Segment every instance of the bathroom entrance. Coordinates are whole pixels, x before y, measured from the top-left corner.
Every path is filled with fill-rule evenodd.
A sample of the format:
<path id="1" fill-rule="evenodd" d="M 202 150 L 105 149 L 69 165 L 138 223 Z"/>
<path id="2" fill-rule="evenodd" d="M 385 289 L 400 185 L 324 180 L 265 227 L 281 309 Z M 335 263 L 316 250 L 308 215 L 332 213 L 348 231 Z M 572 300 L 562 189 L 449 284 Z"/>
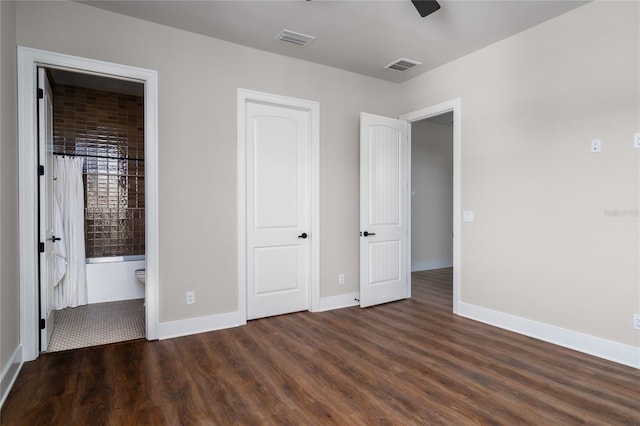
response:
<path id="1" fill-rule="evenodd" d="M 39 195 L 40 274 L 41 351 L 60 351 L 145 337 L 145 220 L 144 85 L 140 82 L 129 81 L 53 68 L 38 67 L 38 77 Z"/>
<path id="2" fill-rule="evenodd" d="M 111 78 L 123 81 L 142 83 L 144 87 L 144 140 L 145 196 L 145 265 L 146 275 L 144 289 L 145 336 L 147 340 L 157 339 L 159 335 L 158 294 L 159 283 L 158 264 L 158 174 L 158 95 L 157 72 L 153 70 L 26 47 L 18 46 L 18 107 L 19 212 L 19 228 L 20 242 L 19 253 L 20 275 L 20 338 L 22 345 L 22 360 L 29 361 L 37 359 L 40 353 L 41 323 L 46 327 L 47 317 L 41 316 L 40 303 L 40 243 L 45 243 L 40 236 L 38 190 L 40 186 L 38 144 L 38 68 L 61 69 Z"/>

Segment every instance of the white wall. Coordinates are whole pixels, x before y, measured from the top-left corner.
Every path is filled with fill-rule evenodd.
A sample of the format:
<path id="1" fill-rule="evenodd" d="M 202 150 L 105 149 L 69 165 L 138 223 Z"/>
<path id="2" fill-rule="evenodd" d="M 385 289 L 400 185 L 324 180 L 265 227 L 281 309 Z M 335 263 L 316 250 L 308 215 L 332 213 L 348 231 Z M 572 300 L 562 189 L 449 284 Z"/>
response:
<path id="1" fill-rule="evenodd" d="M 438 124 L 423 120 L 411 124 L 411 214 L 411 271 L 418 271 L 453 266 L 453 127 L 445 124 Z"/>
<path id="2" fill-rule="evenodd" d="M 159 86 L 159 225 L 160 322 L 167 322 L 233 311 L 237 309 L 236 233 L 236 91 L 238 87 L 317 101 L 320 105 L 321 296 L 325 297 L 358 291 L 359 167 L 359 112 L 365 111 L 386 115 L 399 115 L 397 85 L 327 67 L 264 52 L 116 14 L 74 2 L 45 2 L 19 2 L 17 24 L 18 44 L 25 46 L 157 70 Z M 196 304 L 186 306 L 184 294 L 188 289 L 196 292 Z M 340 272 L 346 275 L 346 285 L 338 286 L 337 277 Z"/>
<path id="3" fill-rule="evenodd" d="M 640 264 L 639 235 L 640 151 L 632 148 L 632 134 L 640 130 L 640 2 L 602 2 L 596 1 L 413 79 L 401 87 L 409 111 L 461 97 L 462 121 L 462 210 L 474 210 L 476 221 L 462 223 L 461 298 L 465 303 L 639 348 L 640 333 L 632 328 L 632 314 L 640 311 Z M 590 154 L 591 138 L 603 139 L 602 154 Z M 614 217 L 608 211 L 628 212 Z"/>
<path id="4" fill-rule="evenodd" d="M 20 342 L 18 256 L 18 217 L 17 122 L 16 49 L 15 2 L 0 1 L 0 236 L 0 398 L 1 402 L 5 396 L 10 383 L 17 372 L 17 366 L 21 360 L 17 353 Z"/>

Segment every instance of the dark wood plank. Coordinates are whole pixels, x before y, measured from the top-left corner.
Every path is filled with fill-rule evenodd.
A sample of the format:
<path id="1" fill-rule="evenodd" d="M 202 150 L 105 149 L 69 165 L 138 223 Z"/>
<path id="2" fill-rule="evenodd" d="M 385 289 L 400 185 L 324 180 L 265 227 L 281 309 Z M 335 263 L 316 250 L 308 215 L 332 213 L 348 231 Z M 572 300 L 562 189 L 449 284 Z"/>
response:
<path id="1" fill-rule="evenodd" d="M 156 342 L 138 341 L 46 355 L 24 366 L 1 412 L 1 425 L 91 424 L 96 425 L 234 425 L 366 424 L 391 425 L 422 424 L 493 424 L 570 425 L 575 424 L 640 425 L 640 371 L 452 315 L 452 269 L 443 269 L 413 274 L 413 299 L 362 309 L 356 307 L 314 314 L 306 312 L 256 320 L 243 327 Z"/>

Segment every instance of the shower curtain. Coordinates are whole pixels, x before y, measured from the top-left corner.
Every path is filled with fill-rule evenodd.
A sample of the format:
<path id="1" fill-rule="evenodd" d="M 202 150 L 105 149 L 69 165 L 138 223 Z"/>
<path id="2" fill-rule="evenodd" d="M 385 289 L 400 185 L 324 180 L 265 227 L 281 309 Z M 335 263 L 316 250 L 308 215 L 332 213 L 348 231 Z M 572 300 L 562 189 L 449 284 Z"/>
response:
<path id="1" fill-rule="evenodd" d="M 63 244 L 67 260 L 66 271 L 64 275 L 54 288 L 54 302 L 55 310 L 87 304 L 86 266 L 85 251 L 84 214 L 84 191 L 82 173 L 84 159 L 77 157 L 65 157 L 55 156 L 53 160 L 54 194 L 62 219 L 62 231 L 61 240 L 55 244 Z"/>

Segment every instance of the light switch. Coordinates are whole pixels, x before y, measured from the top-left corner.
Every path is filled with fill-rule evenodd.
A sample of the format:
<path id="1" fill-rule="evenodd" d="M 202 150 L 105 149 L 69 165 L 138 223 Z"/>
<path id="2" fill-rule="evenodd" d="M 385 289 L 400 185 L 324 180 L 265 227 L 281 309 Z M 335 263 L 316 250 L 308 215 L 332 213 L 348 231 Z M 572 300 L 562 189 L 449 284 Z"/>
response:
<path id="1" fill-rule="evenodd" d="M 466 222 L 473 222 L 474 218 L 473 211 L 464 211 L 463 214 L 463 221 Z"/>
<path id="2" fill-rule="evenodd" d="M 599 139 L 592 139 L 591 144 L 591 152 L 594 153 L 600 153 L 601 151 L 601 140 Z"/>
<path id="3" fill-rule="evenodd" d="M 633 142 L 634 146 L 634 148 L 639 149 L 640 147 L 640 132 L 638 132 L 634 134 Z"/>

